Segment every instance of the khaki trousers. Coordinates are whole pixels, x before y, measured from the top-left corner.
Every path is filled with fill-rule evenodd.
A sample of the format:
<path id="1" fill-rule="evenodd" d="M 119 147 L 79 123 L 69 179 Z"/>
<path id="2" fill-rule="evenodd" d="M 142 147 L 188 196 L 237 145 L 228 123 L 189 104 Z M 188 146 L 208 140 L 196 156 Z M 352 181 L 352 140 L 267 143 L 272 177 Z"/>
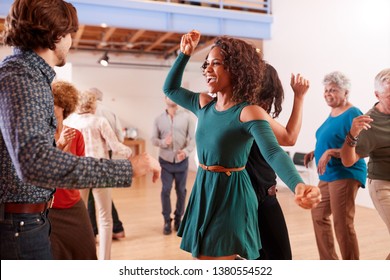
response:
<path id="1" fill-rule="evenodd" d="M 390 181 L 386 180 L 382 180 L 368 179 L 368 186 L 370 195 L 374 205 L 377 211 L 382 219 L 385 223 L 390 234 Z M 390 253 L 386 259 L 390 261 Z"/>
<path id="2" fill-rule="evenodd" d="M 322 196 L 322 200 L 318 206 L 311 210 L 313 224 L 320 260 L 335 260 L 339 259 L 335 249 L 333 231 L 330 217 L 332 214 L 333 222 L 333 227 L 343 260 L 359 260 L 359 251 L 356 233 L 354 227 L 355 205 L 355 200 L 360 184 L 357 180 L 351 179 L 343 179 L 330 182 L 319 181 L 319 186 Z"/>

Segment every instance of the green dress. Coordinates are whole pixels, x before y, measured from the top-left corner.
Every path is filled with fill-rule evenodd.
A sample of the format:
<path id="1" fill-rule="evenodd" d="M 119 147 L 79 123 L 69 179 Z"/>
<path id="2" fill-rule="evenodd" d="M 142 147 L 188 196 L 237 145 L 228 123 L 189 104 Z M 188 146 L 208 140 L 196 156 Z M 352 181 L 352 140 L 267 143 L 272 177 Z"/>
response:
<path id="1" fill-rule="evenodd" d="M 190 252 L 194 258 L 200 255 L 216 257 L 238 254 L 247 259 L 254 259 L 258 258 L 261 247 L 260 237 L 258 229 L 257 199 L 246 170 L 231 172 L 231 177 L 224 173 L 210 172 L 199 167 L 189 200 L 178 234 L 182 238 L 181 249 Z M 240 113 L 247 103 L 241 103 L 221 112 L 215 109 L 216 99 L 200 109 L 199 104 L 199 94 L 180 87 L 184 69 L 189 57 L 181 53 L 178 57 L 170 71 L 164 85 L 164 92 L 171 100 L 193 112 L 198 118 L 198 124 L 196 134 L 197 151 L 199 162 L 207 166 L 220 165 L 228 168 L 241 167 L 246 165 L 249 153 L 254 139 L 267 160 L 277 173 L 293 190 L 297 184 L 302 181 L 291 160 L 278 144 L 268 122 L 259 120 L 242 123 L 240 119 Z"/>

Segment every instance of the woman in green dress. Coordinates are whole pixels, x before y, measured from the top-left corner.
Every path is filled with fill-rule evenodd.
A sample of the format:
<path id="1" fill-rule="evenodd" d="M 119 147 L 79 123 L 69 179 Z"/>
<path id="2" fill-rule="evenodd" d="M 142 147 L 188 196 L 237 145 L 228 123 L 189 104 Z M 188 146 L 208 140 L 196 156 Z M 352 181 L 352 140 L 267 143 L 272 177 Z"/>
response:
<path id="1" fill-rule="evenodd" d="M 255 140 L 266 160 L 281 178 L 295 193 L 295 202 L 306 210 L 315 206 L 320 202 L 320 193 L 317 187 L 305 185 L 290 158 L 278 144 L 268 122 L 270 116 L 263 109 L 256 105 L 259 91 L 265 64 L 260 54 L 253 46 L 241 40 L 224 36 L 217 38 L 202 66 L 209 92 L 218 94 L 216 99 L 205 93 L 196 93 L 180 87 L 185 67 L 200 40 L 200 32 L 192 31 L 182 36 L 180 48 L 181 52 L 169 72 L 163 88 L 165 94 L 176 103 L 193 112 L 198 118 L 196 137 L 199 167 L 183 220 L 177 234 L 182 237 L 181 248 L 191 253 L 195 259 L 236 259 L 240 256 L 246 259 L 255 259 L 259 257 L 260 242 L 257 217 L 257 199 L 247 172 L 244 168 L 253 142 Z"/>

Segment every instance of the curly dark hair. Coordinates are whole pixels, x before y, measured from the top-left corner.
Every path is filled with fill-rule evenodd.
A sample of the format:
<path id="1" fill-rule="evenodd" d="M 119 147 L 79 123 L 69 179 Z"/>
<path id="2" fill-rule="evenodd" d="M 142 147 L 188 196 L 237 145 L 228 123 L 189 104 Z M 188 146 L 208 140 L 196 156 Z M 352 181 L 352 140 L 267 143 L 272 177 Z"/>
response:
<path id="1" fill-rule="evenodd" d="M 223 58 L 223 64 L 225 69 L 230 73 L 233 90 L 232 101 L 240 103 L 246 101 L 252 104 L 256 104 L 256 97 L 261 89 L 261 83 L 265 67 L 265 63 L 260 52 L 252 45 L 240 39 L 226 36 L 221 36 L 216 38 L 214 44 L 211 48 L 212 49 L 216 47 L 220 48 L 221 54 Z"/>
<path id="2" fill-rule="evenodd" d="M 274 118 L 278 117 L 282 109 L 282 105 L 284 98 L 284 92 L 283 87 L 276 70 L 273 66 L 267 63 L 266 66 L 264 75 L 262 83 L 262 89 L 256 97 L 257 101 L 254 103 L 261 107 L 269 114 Z"/>
<path id="3" fill-rule="evenodd" d="M 64 109 L 63 114 L 63 118 L 65 119 L 72 113 L 76 110 L 79 100 L 79 92 L 73 84 L 69 82 L 65 81 L 54 81 L 52 84 L 52 91 L 54 99 L 54 104 Z"/>
<path id="4" fill-rule="evenodd" d="M 37 48 L 48 48 L 52 50 L 56 48 L 55 44 L 59 42 L 61 38 L 70 33 L 75 33 L 78 29 L 78 24 L 77 11 L 73 5 L 62 0 L 15 0 L 5 20 L 3 34 L 3 40 L 5 45 L 14 46 L 24 50 L 33 50 Z"/>

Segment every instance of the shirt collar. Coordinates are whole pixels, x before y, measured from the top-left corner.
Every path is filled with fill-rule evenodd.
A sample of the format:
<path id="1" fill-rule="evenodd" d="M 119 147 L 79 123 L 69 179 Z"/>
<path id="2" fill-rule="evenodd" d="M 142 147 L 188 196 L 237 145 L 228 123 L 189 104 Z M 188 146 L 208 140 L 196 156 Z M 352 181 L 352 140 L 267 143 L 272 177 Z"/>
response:
<path id="1" fill-rule="evenodd" d="M 13 53 L 16 55 L 22 56 L 23 57 L 25 62 L 29 63 L 34 68 L 40 71 L 47 79 L 50 84 L 51 84 L 54 79 L 56 75 L 56 73 L 52 67 L 40 56 L 33 51 L 31 50 L 22 50 L 18 48 L 14 48 Z"/>

